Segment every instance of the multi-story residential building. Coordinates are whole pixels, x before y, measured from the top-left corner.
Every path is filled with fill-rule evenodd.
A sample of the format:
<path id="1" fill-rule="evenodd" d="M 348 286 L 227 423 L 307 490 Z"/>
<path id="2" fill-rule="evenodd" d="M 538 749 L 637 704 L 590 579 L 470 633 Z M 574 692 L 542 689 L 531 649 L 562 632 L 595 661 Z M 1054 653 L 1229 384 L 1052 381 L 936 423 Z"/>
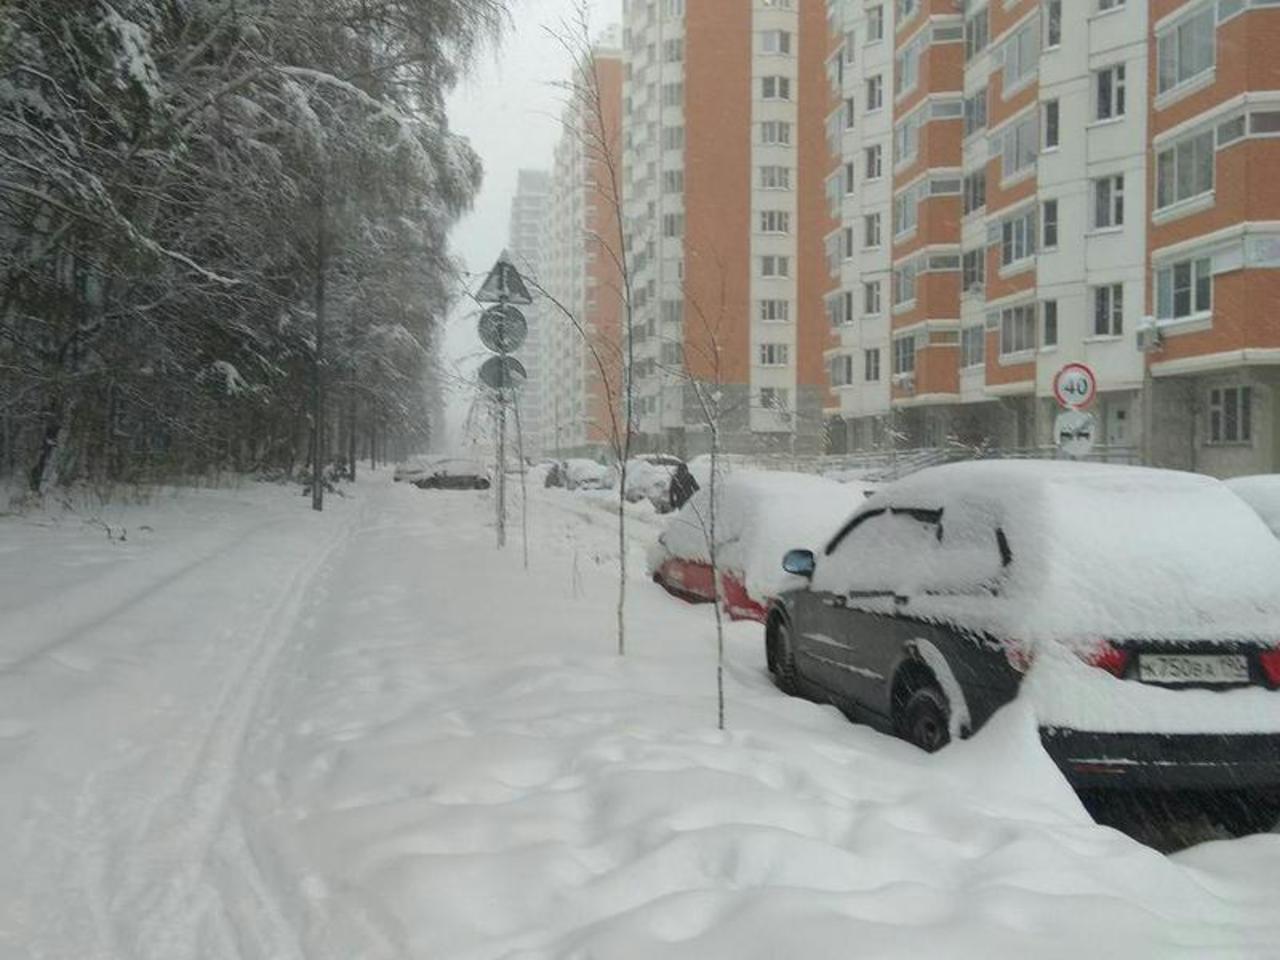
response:
<path id="1" fill-rule="evenodd" d="M 511 207 L 508 253 L 518 270 L 535 278 L 542 276 L 543 247 L 542 240 L 550 186 L 550 172 L 542 170 L 523 169 L 518 171 L 516 192 Z M 543 451 L 543 396 L 547 389 L 542 363 L 544 351 L 542 342 L 548 318 L 548 304 L 534 290 L 534 304 L 523 309 L 528 325 L 528 337 L 516 355 L 526 369 L 529 379 L 520 396 L 520 415 L 526 455 L 533 457 L 541 456 Z"/>
<path id="2" fill-rule="evenodd" d="M 822 132 L 830 96 L 821 73 L 829 39 L 823 6 L 798 0 L 737 0 L 729 5 L 679 0 L 624 0 L 625 135 L 622 169 L 631 275 L 636 429 L 640 445 L 693 454 L 709 446 L 707 398 L 725 449 L 748 451 L 820 448 L 825 387 L 822 354 L 829 337 L 820 299 L 830 283 L 821 265 L 821 236 L 828 217 L 822 197 L 828 159 Z"/>
<path id="3" fill-rule="evenodd" d="M 620 429 L 619 387 L 622 376 L 622 345 L 623 285 L 617 252 L 621 245 L 619 207 L 610 168 L 621 151 L 622 60 L 614 32 L 602 39 L 571 83 L 576 93 L 562 115 L 563 133 L 556 146 L 542 239 L 544 283 L 548 296 L 543 304 L 541 427 L 541 450 L 557 456 L 606 455 L 615 448 Z"/>
<path id="4" fill-rule="evenodd" d="M 1117 457 L 1226 473 L 1280 468 L 1276 389 L 1280 382 L 1280 191 L 1263 172 L 1280 150 L 1280 60 L 1271 55 L 1280 34 L 1280 7 L 1252 0 L 895 0 L 828 0 L 831 28 L 842 43 L 828 62 L 828 76 L 843 102 L 829 119 L 828 134 L 841 145 L 831 195 L 842 192 L 840 230 L 828 236 L 828 252 L 841 284 L 826 304 L 840 342 L 829 354 L 835 449 L 864 449 L 888 442 L 934 446 L 948 439 L 1020 448 L 1052 442 L 1053 376 L 1068 361 L 1086 361 L 1099 377 L 1098 415 L 1102 448 Z"/>

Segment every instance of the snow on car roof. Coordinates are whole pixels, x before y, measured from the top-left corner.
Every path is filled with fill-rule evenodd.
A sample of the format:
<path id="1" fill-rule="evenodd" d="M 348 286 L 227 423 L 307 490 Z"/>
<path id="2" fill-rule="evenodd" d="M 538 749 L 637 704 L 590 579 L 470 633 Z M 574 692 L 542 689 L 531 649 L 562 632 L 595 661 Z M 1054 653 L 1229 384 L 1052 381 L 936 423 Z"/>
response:
<path id="1" fill-rule="evenodd" d="M 868 499 L 859 516 L 903 508 L 940 512 L 930 533 L 894 555 L 894 537 L 875 542 L 871 531 L 831 540 L 835 551 L 819 558 L 815 587 L 845 591 L 877 577 L 887 582 L 878 585 L 910 597 L 909 612 L 926 619 L 963 619 L 1001 636 L 1024 640 L 1059 639 L 1085 642 L 1099 638 L 1255 639 L 1273 642 L 1280 636 L 1280 543 L 1240 499 L 1215 479 L 1194 474 L 1145 468 L 1050 461 L 970 461 L 927 469 L 900 480 Z M 897 521 L 911 529 L 910 516 Z"/>
<path id="2" fill-rule="evenodd" d="M 1225 481 L 1228 488 L 1253 508 L 1276 536 L 1280 538 L 1280 473 L 1240 477 Z"/>

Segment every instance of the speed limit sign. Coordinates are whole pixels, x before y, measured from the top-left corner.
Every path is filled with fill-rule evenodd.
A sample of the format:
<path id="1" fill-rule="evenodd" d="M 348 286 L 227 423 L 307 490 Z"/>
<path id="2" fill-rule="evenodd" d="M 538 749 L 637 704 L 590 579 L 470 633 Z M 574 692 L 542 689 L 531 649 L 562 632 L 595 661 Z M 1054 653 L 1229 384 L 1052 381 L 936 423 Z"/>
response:
<path id="1" fill-rule="evenodd" d="M 1053 384 L 1054 395 L 1060 405 L 1067 409 L 1083 409 L 1090 405 L 1096 396 L 1097 388 L 1096 376 L 1090 367 L 1083 363 L 1071 362 L 1062 367 L 1055 376 Z"/>

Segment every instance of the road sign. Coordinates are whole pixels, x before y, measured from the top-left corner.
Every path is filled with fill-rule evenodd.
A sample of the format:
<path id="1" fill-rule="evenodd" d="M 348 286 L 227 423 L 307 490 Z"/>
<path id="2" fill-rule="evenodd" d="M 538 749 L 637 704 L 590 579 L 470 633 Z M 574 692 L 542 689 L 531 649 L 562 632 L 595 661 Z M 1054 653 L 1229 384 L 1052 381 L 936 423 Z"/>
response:
<path id="1" fill-rule="evenodd" d="M 1083 363 L 1073 362 L 1065 365 L 1056 374 L 1053 383 L 1054 396 L 1062 407 L 1073 410 L 1083 409 L 1090 405 L 1095 398 L 1097 390 L 1096 376 L 1090 367 Z"/>
<path id="2" fill-rule="evenodd" d="M 499 305 L 487 309 L 481 316 L 478 327 L 480 339 L 487 348 L 496 353 L 512 353 L 524 343 L 527 336 L 528 326 L 523 313 L 514 306 L 506 305 Z"/>
<path id="3" fill-rule="evenodd" d="M 524 367 L 516 358 L 508 356 L 494 356 L 485 361 L 480 368 L 479 375 L 481 382 L 492 389 L 499 390 L 511 389 L 521 386 L 527 379 L 527 373 Z"/>
<path id="4" fill-rule="evenodd" d="M 1056 444 L 1067 455 L 1074 458 L 1086 456 L 1093 448 L 1096 439 L 1097 421 L 1093 414 L 1079 410 L 1070 409 L 1060 412 L 1055 421 L 1054 432 Z"/>
<path id="5" fill-rule="evenodd" d="M 485 303 L 505 302 L 514 304 L 529 305 L 533 302 L 525 283 L 506 251 L 503 251 L 475 297 L 478 302 Z"/>

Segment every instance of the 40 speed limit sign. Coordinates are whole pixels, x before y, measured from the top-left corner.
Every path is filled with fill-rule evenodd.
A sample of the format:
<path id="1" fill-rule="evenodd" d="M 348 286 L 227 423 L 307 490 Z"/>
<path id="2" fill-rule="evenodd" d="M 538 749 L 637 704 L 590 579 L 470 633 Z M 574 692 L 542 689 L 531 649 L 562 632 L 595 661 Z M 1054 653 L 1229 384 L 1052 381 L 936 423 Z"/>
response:
<path id="1" fill-rule="evenodd" d="M 1084 409 L 1092 403 L 1097 393 L 1097 379 L 1091 368 L 1084 363 L 1072 362 L 1063 366 L 1056 374 L 1053 383 L 1054 396 L 1063 408 L 1071 410 Z"/>

